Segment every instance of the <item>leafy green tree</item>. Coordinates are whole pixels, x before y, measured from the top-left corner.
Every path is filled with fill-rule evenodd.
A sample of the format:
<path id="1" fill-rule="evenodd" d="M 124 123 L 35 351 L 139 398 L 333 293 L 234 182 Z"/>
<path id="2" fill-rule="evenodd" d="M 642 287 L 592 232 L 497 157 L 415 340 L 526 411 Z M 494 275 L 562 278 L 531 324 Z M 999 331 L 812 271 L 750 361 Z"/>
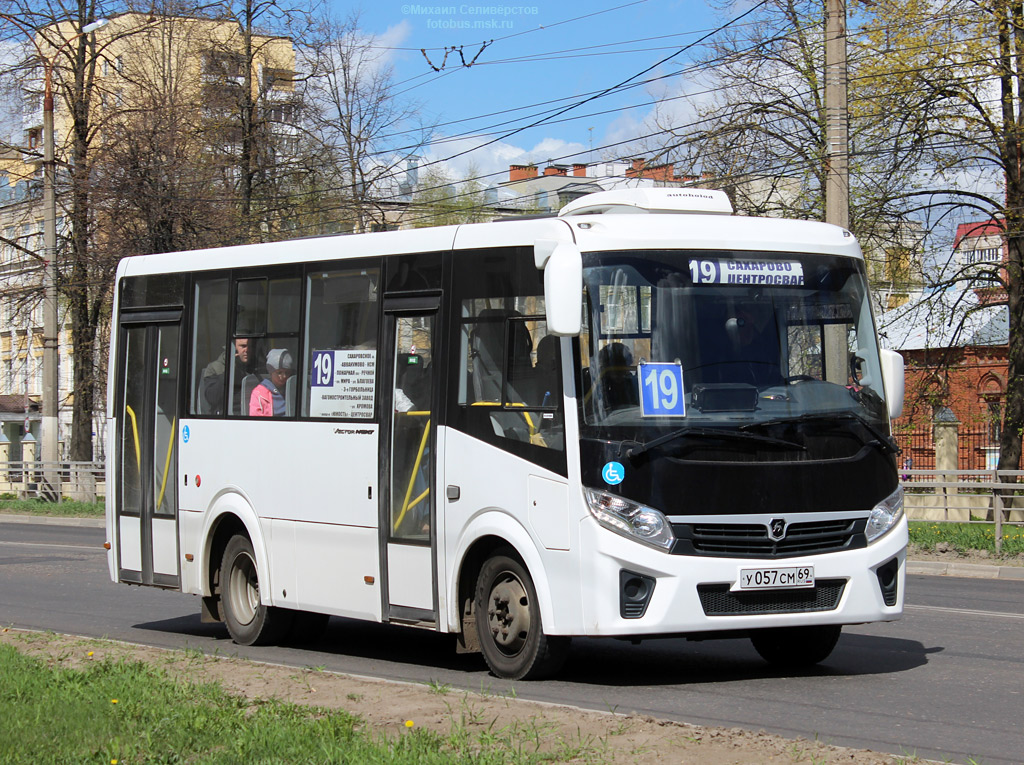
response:
<path id="1" fill-rule="evenodd" d="M 651 163 L 671 160 L 686 173 L 728 191 L 738 213 L 823 220 L 830 149 L 827 134 L 828 109 L 825 102 L 824 5 L 820 0 L 768 0 L 751 16 L 712 39 L 689 98 L 662 101 L 654 118 L 664 137 L 644 147 Z M 912 282 L 920 280 L 920 269 L 909 263 L 898 269 L 888 262 L 893 255 L 907 262 L 907 251 L 918 249 L 921 239 L 904 192 L 918 183 L 923 113 L 916 106 L 919 95 L 890 80 L 890 72 L 903 70 L 903 63 L 890 52 L 873 49 L 861 35 L 850 33 L 849 52 L 851 228 L 862 241 L 876 278 L 901 276 Z M 871 11 L 861 11 L 858 21 L 872 23 Z M 729 1 L 722 7 L 732 15 L 737 5 Z"/>
<path id="2" fill-rule="evenodd" d="M 916 139 L 931 175 L 927 182 L 904 193 L 936 221 L 952 214 L 962 220 L 994 220 L 1003 227 L 1007 254 L 1003 264 L 986 269 L 946 269 L 940 286 L 993 287 L 1005 295 L 1009 325 L 1008 369 L 1001 434 L 999 469 L 1016 470 L 1020 465 L 1022 432 L 1024 428 L 1024 176 L 1021 153 L 1024 139 L 1024 3 L 1012 0 L 947 0 L 937 3 L 920 0 L 881 0 L 873 9 L 880 23 L 869 35 L 873 48 L 898 47 L 902 64 L 895 87 L 914 96 L 921 119 Z"/>
<path id="3" fill-rule="evenodd" d="M 460 183 L 453 180 L 445 170 L 437 165 L 433 165 L 422 174 L 410 214 L 414 227 L 425 227 L 480 222 L 489 218 L 484 198 L 484 189 L 477 179 L 478 172 L 472 167 L 469 168 L 466 179 Z"/>

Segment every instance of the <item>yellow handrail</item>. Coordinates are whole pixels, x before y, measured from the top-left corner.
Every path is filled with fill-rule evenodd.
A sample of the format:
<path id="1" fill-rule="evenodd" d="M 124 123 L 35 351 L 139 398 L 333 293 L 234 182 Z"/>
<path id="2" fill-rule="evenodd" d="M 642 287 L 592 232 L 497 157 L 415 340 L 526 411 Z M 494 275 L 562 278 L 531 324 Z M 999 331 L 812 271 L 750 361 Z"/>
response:
<path id="1" fill-rule="evenodd" d="M 393 531 L 396 532 L 408 511 L 413 506 L 421 501 L 429 492 L 429 488 L 416 498 L 415 502 L 410 503 L 415 480 L 427 445 L 429 434 L 431 421 L 429 418 L 426 422 L 414 465 L 410 474 L 409 481 L 401 512 L 393 525 Z M 418 412 L 410 413 L 403 414 L 430 414 L 428 413 Z"/>
<path id="2" fill-rule="evenodd" d="M 526 408 L 527 404 L 520 402 L 508 402 L 504 405 L 497 401 L 477 401 L 471 403 L 470 406 L 495 406 L 501 409 L 512 408 Z M 536 430 L 529 412 L 524 411 L 519 413 L 523 415 L 531 429 L 531 433 L 538 431 Z"/>
<path id="3" fill-rule="evenodd" d="M 130 405 L 125 404 L 125 409 L 131 419 L 134 438 L 134 443 L 137 462 L 137 468 L 141 473 L 141 454 L 138 431 L 136 416 Z"/>
<path id="4" fill-rule="evenodd" d="M 503 406 L 500 401 L 478 401 L 470 403 L 470 406 L 492 406 L 497 407 L 501 410 L 508 408 L 525 408 L 527 405 L 521 402 L 509 402 Z M 519 412 L 523 416 L 528 426 L 531 439 L 531 443 L 534 443 L 534 437 L 539 437 L 540 433 L 539 427 L 535 425 L 529 411 Z M 545 445 L 541 437 L 539 445 Z"/>
<path id="5" fill-rule="evenodd" d="M 161 506 L 165 491 L 169 469 L 169 465 L 176 434 L 176 417 L 172 421 L 171 435 L 169 440 L 161 488 L 156 505 L 156 510 Z"/>

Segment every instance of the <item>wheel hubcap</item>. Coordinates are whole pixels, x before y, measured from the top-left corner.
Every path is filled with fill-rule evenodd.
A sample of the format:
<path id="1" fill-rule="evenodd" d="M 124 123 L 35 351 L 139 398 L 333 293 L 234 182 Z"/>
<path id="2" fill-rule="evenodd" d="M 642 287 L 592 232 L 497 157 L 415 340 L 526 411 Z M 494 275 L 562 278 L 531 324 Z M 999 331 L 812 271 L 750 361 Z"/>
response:
<path id="1" fill-rule="evenodd" d="M 513 655 L 519 652 L 525 644 L 531 627 L 530 603 L 527 592 L 521 581 L 511 573 L 502 574 L 492 587 L 487 615 L 489 628 L 496 646 L 507 655 Z"/>
<path id="2" fill-rule="evenodd" d="M 246 625 L 252 622 L 256 615 L 260 602 L 258 577 L 254 561 L 249 555 L 243 553 L 236 557 L 231 570 L 229 581 L 229 588 L 230 602 L 234 615 L 240 624 Z"/>

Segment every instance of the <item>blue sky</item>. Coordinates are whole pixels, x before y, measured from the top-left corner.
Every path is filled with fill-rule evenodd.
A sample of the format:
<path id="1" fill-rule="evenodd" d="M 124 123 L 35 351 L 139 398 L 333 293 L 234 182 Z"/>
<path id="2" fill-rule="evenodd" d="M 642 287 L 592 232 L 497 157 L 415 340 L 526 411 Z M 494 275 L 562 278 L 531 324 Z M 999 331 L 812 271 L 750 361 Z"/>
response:
<path id="1" fill-rule="evenodd" d="M 672 93 L 693 86 L 675 77 L 602 96 L 552 117 L 551 112 L 562 110 L 646 70 L 678 52 L 676 56 L 636 80 L 670 74 L 702 53 L 698 40 L 727 19 L 710 8 L 708 0 L 512 0 L 503 3 L 496 0 L 378 0 L 359 9 L 362 31 L 376 39 L 393 69 L 396 89 L 403 97 L 418 102 L 423 121 L 438 126 L 435 133 L 441 139 L 423 152 L 428 161 L 449 160 L 444 167 L 458 180 L 473 170 L 479 175 L 495 173 L 494 180 L 506 179 L 508 164 L 532 162 L 542 166 L 550 159 L 566 163 L 596 161 L 628 154 L 631 147 L 605 148 L 650 132 L 649 122 L 656 94 Z M 359 6 L 348 0 L 327 0 L 342 17 Z M 0 117 L 1 132 L 19 133 L 21 126 L 4 124 Z M 685 121 L 687 104 L 677 101 L 678 118 Z M 734 16 L 750 7 L 744 0 L 738 0 Z M 547 117 L 541 125 L 519 130 Z"/>
<path id="2" fill-rule="evenodd" d="M 452 159 L 447 168 L 458 177 L 472 165 L 480 172 L 502 172 L 511 163 L 533 162 L 540 164 L 577 152 L 577 156 L 565 162 L 607 159 L 615 150 L 602 147 L 640 135 L 652 109 L 654 87 L 671 90 L 682 86 L 673 78 L 656 86 L 636 87 L 594 100 L 554 117 L 553 121 L 505 136 L 544 117 L 544 111 L 556 111 L 634 76 L 693 43 L 724 21 L 702 0 L 560 0 L 513 0 L 504 4 L 487 0 L 420 2 L 387 0 L 361 11 L 362 29 L 388 48 L 398 90 L 420 103 L 424 120 L 439 123 L 438 134 L 454 139 L 426 150 L 427 159 L 445 159 L 499 137 L 495 143 Z M 638 79 L 672 72 L 700 53 L 698 44 Z M 342 14 L 351 6 L 342 0 L 332 0 Z"/>

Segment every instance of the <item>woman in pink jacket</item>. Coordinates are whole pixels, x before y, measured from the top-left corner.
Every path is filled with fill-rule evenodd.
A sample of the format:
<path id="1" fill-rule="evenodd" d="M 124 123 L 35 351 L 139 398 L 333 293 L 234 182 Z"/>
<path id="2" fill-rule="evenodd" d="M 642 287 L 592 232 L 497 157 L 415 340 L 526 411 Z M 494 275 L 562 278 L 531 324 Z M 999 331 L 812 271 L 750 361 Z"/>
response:
<path id="1" fill-rule="evenodd" d="M 250 416 L 261 416 L 266 417 L 286 415 L 286 404 L 284 392 L 288 380 L 294 372 L 294 365 L 291 353 L 286 349 L 273 349 L 268 353 L 267 360 L 268 376 L 258 385 L 254 388 L 250 398 L 249 409 Z"/>

